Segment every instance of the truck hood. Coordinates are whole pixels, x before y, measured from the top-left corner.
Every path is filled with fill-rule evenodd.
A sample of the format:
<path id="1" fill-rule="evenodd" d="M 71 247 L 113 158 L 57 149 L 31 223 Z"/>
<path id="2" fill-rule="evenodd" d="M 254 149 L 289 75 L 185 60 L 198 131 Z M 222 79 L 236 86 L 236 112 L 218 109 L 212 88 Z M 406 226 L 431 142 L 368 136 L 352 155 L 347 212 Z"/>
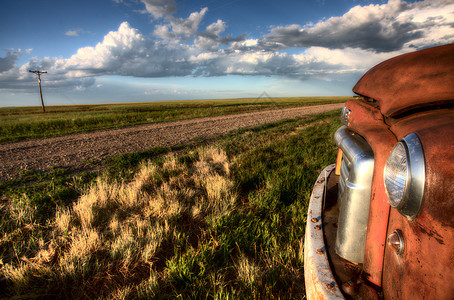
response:
<path id="1" fill-rule="evenodd" d="M 377 100 L 379 103 L 382 114 L 389 117 L 394 117 L 409 110 L 418 108 L 450 103 L 454 103 L 454 44 L 441 46 L 401 55 L 382 62 L 371 69 L 361 78 L 353 88 L 353 92 L 359 95 Z"/>

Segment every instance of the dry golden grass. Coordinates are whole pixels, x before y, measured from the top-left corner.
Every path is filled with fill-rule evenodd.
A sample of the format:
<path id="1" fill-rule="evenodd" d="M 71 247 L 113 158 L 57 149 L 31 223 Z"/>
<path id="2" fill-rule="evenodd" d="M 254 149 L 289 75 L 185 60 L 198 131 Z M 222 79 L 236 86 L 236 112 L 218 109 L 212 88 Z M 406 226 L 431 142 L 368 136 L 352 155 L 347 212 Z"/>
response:
<path id="1" fill-rule="evenodd" d="M 200 228 L 195 228 L 190 219 L 197 220 L 196 224 L 204 224 L 206 220 L 226 214 L 234 207 L 236 198 L 235 187 L 229 176 L 230 172 L 230 165 L 224 152 L 215 148 L 198 150 L 198 158 L 191 167 L 179 162 L 177 157 L 173 154 L 166 157 L 161 167 L 145 161 L 131 183 L 110 181 L 105 177 L 99 177 L 74 204 L 71 208 L 59 208 L 52 223 L 52 230 L 46 240 L 42 239 L 38 242 L 38 250 L 33 257 L 23 259 L 19 265 L 7 264 L 1 266 L 1 274 L 12 283 L 14 289 L 19 295 L 32 285 L 31 281 L 65 284 L 76 283 L 89 289 L 83 291 L 84 295 L 100 295 L 115 299 L 125 299 L 132 293 L 150 295 L 166 276 L 162 271 L 162 257 L 175 251 L 174 247 L 186 247 L 188 236 L 194 233 L 202 234 Z M 26 223 L 29 212 L 20 203 L 11 208 L 19 221 Z M 130 278 L 141 276 L 141 284 L 130 285 Z M 81 294 L 77 293 L 72 295 L 80 298 Z M 52 291 L 55 287 L 49 286 L 48 290 Z M 106 289 L 109 285 L 115 289 Z"/>
<path id="2" fill-rule="evenodd" d="M 259 267 L 254 264 L 254 262 L 249 259 L 243 254 L 242 253 L 236 265 L 236 267 L 238 274 L 238 278 L 245 284 L 249 286 L 251 286 L 255 283 L 257 278 L 259 277 L 259 273 L 260 271 Z"/>

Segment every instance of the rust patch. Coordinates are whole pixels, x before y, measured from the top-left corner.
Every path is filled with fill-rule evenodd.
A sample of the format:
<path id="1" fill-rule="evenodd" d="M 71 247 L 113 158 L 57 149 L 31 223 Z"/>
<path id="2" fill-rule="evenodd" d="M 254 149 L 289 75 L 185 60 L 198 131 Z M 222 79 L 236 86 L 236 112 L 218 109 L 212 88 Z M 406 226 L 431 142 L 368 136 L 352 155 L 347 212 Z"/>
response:
<path id="1" fill-rule="evenodd" d="M 418 228 L 422 231 L 421 232 L 429 236 L 430 237 L 435 239 L 439 244 L 444 245 L 445 245 L 444 241 L 442 236 L 437 233 L 436 231 L 424 228 L 421 224 L 418 224 Z"/>
<path id="2" fill-rule="evenodd" d="M 311 219 L 311 222 L 316 223 L 320 221 L 321 219 L 320 215 L 319 217 L 315 217 Z"/>
<path id="3" fill-rule="evenodd" d="M 324 248 L 317 249 L 316 253 L 320 255 L 323 255 L 325 252 L 325 248 L 323 247 Z"/>

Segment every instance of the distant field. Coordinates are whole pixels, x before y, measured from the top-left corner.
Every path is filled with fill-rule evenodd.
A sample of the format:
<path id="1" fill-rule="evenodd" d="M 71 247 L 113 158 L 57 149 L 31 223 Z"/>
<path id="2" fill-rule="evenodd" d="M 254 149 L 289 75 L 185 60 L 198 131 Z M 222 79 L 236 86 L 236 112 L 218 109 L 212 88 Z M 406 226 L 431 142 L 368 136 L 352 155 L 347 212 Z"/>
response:
<path id="1" fill-rule="evenodd" d="M 174 101 L 137 103 L 115 104 L 52 106 L 46 106 L 46 113 L 41 113 L 41 107 L 22 107 L 0 108 L 0 143 L 11 142 L 20 140 L 54 136 L 104 129 L 118 128 L 149 123 L 165 122 L 202 117 L 249 112 L 261 110 L 316 105 L 344 102 L 351 97 L 293 97 L 289 98 L 269 98 L 253 99 L 249 98 L 239 99 L 206 100 Z"/>

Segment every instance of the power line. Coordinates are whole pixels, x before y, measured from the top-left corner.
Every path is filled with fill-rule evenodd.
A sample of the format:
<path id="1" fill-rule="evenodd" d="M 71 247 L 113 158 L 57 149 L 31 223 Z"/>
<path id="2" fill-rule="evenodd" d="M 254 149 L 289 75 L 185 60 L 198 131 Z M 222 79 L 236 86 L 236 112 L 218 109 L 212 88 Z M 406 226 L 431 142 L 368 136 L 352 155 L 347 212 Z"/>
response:
<path id="1" fill-rule="evenodd" d="M 36 70 L 34 71 L 30 70 L 28 71 L 37 75 L 39 88 L 41 100 L 42 108 L 44 114 L 45 112 L 45 108 L 43 98 L 41 84 L 41 80 L 40 78 L 41 74 L 45 74 L 48 72 L 46 71 L 40 71 Z"/>

